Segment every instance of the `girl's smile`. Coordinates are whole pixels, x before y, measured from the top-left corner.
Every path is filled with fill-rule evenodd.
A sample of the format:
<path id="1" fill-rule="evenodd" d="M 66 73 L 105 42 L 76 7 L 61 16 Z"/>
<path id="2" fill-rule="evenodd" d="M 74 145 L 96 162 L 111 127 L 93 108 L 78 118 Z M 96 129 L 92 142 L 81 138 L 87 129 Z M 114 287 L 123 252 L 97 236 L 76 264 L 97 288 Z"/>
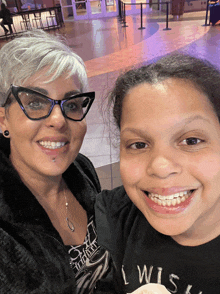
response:
<path id="1" fill-rule="evenodd" d="M 190 187 L 192 188 L 186 187 L 173 187 L 169 188 L 161 188 L 163 189 L 155 188 L 151 188 L 147 191 L 143 191 L 147 197 L 146 200 L 149 206 L 156 212 L 167 214 L 173 214 L 178 213 L 184 210 L 190 203 L 197 189 Z"/>
<path id="2" fill-rule="evenodd" d="M 195 190 L 186 190 L 186 191 L 170 195 L 164 196 L 157 194 L 144 191 L 147 197 L 146 196 L 146 201 L 150 208 L 151 208 L 156 212 L 163 214 L 173 214 L 181 212 L 189 205 L 191 201 Z"/>

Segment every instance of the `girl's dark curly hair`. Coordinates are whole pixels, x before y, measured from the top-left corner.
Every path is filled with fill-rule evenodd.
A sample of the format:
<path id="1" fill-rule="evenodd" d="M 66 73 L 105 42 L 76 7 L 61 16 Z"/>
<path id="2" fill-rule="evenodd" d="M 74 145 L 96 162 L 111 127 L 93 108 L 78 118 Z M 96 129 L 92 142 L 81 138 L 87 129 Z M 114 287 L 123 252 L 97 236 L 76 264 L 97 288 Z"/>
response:
<path id="1" fill-rule="evenodd" d="M 194 84 L 195 87 L 206 95 L 211 103 L 219 119 L 220 117 L 220 72 L 217 68 L 207 61 L 183 54 L 179 53 L 166 56 L 158 61 L 149 65 L 127 71 L 127 72 L 119 76 L 114 87 L 109 96 L 109 105 L 113 105 L 113 114 L 115 122 L 120 130 L 120 125 L 122 110 L 122 103 L 124 98 L 130 89 L 142 83 L 156 84 L 169 78 L 175 78 L 187 80 Z"/>

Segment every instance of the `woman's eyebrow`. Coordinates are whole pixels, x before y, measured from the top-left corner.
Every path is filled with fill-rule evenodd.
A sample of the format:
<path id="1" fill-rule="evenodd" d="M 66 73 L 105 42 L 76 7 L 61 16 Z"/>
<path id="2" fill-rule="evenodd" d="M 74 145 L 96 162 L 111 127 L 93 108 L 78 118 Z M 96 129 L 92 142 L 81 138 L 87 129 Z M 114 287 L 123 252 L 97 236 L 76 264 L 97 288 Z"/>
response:
<path id="1" fill-rule="evenodd" d="M 43 88 L 38 87 L 34 87 L 30 86 L 27 88 L 38 92 L 44 95 L 48 96 L 49 94 L 47 90 Z M 78 90 L 73 90 L 71 91 L 70 91 L 66 93 L 65 94 L 63 98 L 66 99 L 64 98 L 69 98 L 69 97 L 82 93 Z"/>
<path id="2" fill-rule="evenodd" d="M 64 96 L 64 98 L 69 98 L 69 97 L 82 93 L 78 90 L 74 90 L 67 92 Z"/>
<path id="3" fill-rule="evenodd" d="M 45 89 L 38 87 L 36 87 L 28 86 L 28 89 L 39 92 L 40 93 L 44 95 L 48 95 L 48 91 Z"/>

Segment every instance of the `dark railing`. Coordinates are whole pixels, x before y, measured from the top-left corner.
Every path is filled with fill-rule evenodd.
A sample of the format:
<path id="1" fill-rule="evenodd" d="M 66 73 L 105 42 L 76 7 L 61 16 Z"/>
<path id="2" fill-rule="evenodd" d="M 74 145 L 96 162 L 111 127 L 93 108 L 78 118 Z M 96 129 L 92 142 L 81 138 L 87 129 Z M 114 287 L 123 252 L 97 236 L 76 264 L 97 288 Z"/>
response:
<path id="1" fill-rule="evenodd" d="M 52 7 L 37 9 L 28 10 L 11 13 L 12 21 L 12 28 L 13 34 L 11 35 L 5 35 L 3 30 L 0 31 L 0 38 L 9 38 L 24 32 L 25 31 L 30 30 L 33 28 L 41 28 L 46 30 L 59 28 L 65 25 L 64 24 L 64 23 L 60 6 L 54 6 L 56 7 Z M 47 18 L 51 18 L 52 16 L 52 20 L 47 21 Z M 38 19 L 36 21 L 36 15 L 39 15 Z M 46 13 L 44 12 L 48 12 L 48 14 Z M 1 22 L 1 17 L 0 20 Z"/>
<path id="2" fill-rule="evenodd" d="M 121 21 L 124 24 L 121 26 L 125 27 L 129 27 L 128 26 L 126 23 L 126 5 L 140 5 L 140 9 L 141 25 L 138 29 L 145 29 L 145 27 L 143 25 L 143 4 L 152 6 L 152 4 L 158 4 L 158 10 L 160 4 L 166 4 L 166 28 L 163 30 L 172 30 L 168 27 L 169 15 L 169 6 L 170 2 L 165 1 L 167 2 L 149 3 L 145 2 L 139 3 L 126 3 L 122 1 L 124 0 L 119 0 L 118 4 L 119 6 L 119 17 Z"/>
<path id="3" fill-rule="evenodd" d="M 211 22 L 212 24 L 213 27 L 220 19 L 220 6 L 215 3 L 214 3 L 211 1 L 207 1 L 206 13 L 205 22 L 204 26 L 209 26 Z"/>
<path id="4" fill-rule="evenodd" d="M 209 4 L 209 1 L 207 1 L 206 14 L 205 22 L 205 26 L 210 25 L 210 24 L 211 23 L 207 24 L 208 18 Z"/>
<path id="5" fill-rule="evenodd" d="M 50 13 L 54 11 L 55 19 L 56 17 L 57 27 L 61 27 L 64 23 L 62 16 L 61 7 L 62 6 L 56 6 L 54 7 L 43 8 L 37 9 L 27 10 L 19 11 L 15 13 L 12 13 L 12 16 L 21 15 L 22 17 L 23 18 L 32 14 L 40 13 L 45 12 L 50 12 L 48 13 L 52 14 Z M 47 28 L 49 27 L 44 27 Z"/>

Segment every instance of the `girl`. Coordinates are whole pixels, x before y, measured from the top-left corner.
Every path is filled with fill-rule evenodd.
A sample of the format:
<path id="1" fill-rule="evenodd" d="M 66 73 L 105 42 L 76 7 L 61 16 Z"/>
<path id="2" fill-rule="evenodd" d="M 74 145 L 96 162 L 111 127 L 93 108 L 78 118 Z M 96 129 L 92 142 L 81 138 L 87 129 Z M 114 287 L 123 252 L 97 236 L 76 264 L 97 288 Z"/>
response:
<path id="1" fill-rule="evenodd" d="M 187 55 L 175 54 L 164 58 L 153 64 L 129 71 L 117 79 L 115 87 L 110 96 L 110 100 L 113 104 L 113 112 L 115 120 L 120 132 L 120 169 L 123 185 L 111 191 L 103 191 L 98 197 L 96 207 L 99 244 L 109 250 L 112 256 L 115 268 L 115 287 L 119 293 L 130 293 L 142 285 L 150 283 L 155 283 L 164 285 L 170 293 L 187 294 L 202 294 L 219 293 L 220 285 L 219 273 L 220 269 L 220 159 L 220 73 L 216 68 L 207 62 Z"/>

